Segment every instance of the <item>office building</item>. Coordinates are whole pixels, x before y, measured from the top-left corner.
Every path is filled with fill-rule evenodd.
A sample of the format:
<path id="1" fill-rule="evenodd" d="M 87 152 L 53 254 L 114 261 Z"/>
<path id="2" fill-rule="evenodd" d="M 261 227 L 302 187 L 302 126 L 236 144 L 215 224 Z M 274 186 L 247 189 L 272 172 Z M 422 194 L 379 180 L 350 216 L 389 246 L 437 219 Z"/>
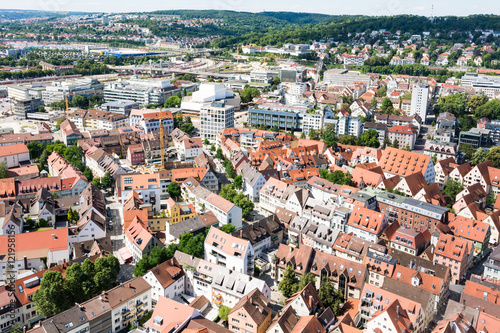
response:
<path id="1" fill-rule="evenodd" d="M 67 97 L 69 102 L 71 102 L 72 98 L 77 95 L 88 97 L 95 95 L 102 97 L 103 94 L 104 84 L 100 82 L 96 79 L 88 78 L 90 79 L 82 79 L 71 81 L 62 81 L 52 82 L 52 84 L 46 87 L 45 91 L 42 92 L 42 98 L 46 106 L 54 102 L 58 102 L 65 99 Z"/>
<path id="2" fill-rule="evenodd" d="M 234 106 L 226 105 L 224 101 L 219 101 L 208 104 L 206 104 L 201 107 L 200 118 L 201 124 L 200 131 L 200 135 L 202 139 L 206 138 L 210 140 L 215 140 L 217 133 L 222 130 L 228 128 L 234 127 L 234 113 L 235 109 Z"/>
<path id="3" fill-rule="evenodd" d="M 156 103 L 160 105 L 164 104 L 165 100 L 174 95 L 180 90 L 171 84 L 169 80 L 161 80 L 157 79 L 149 80 L 143 80 L 136 76 L 135 76 L 128 80 L 112 82 L 104 87 L 104 98 L 105 102 L 118 101 L 124 100 L 138 103 L 142 105 L 152 104 Z"/>
<path id="4" fill-rule="evenodd" d="M 331 69 L 324 72 L 324 77 L 323 82 L 330 85 L 335 86 L 352 86 L 356 82 L 363 82 L 369 85 L 373 82 L 368 75 L 362 75 L 358 72 L 349 71 L 346 69 Z"/>
<path id="5" fill-rule="evenodd" d="M 500 92 L 500 77 L 494 76 L 479 75 L 474 73 L 466 73 L 462 78 L 462 86 L 467 87 L 471 87 L 475 89 L 476 93 L 482 93 L 490 98 L 494 98 L 496 93 Z"/>

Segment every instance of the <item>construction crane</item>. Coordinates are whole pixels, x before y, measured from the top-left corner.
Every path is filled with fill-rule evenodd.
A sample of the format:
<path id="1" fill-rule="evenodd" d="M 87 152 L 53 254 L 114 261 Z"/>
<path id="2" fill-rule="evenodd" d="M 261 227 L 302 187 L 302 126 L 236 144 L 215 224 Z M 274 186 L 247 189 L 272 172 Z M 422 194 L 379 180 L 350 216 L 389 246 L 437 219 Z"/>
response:
<path id="1" fill-rule="evenodd" d="M 66 95 L 65 97 L 66 111 L 67 118 L 65 119 L 69 120 L 69 109 L 68 96 Z"/>

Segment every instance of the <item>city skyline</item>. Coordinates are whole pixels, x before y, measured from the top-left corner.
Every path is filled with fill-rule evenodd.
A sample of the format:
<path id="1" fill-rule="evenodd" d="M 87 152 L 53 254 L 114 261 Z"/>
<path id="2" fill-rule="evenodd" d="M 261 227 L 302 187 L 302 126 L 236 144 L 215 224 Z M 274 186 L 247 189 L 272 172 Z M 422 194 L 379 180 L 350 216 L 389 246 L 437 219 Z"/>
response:
<path id="1" fill-rule="evenodd" d="M 201 10 L 216 9 L 251 12 L 274 11 L 307 12 L 334 15 L 353 15 L 386 16 L 405 14 L 412 14 L 426 16 L 447 16 L 451 15 L 464 16 L 476 14 L 500 14 L 500 3 L 492 3 L 486 0 L 479 0 L 472 3 L 464 1 L 444 1 L 422 0 L 418 4 L 405 0 L 393 0 L 383 4 L 365 0 L 358 1 L 356 7 L 349 4 L 338 4 L 325 1 L 318 1 L 314 7 L 304 5 L 303 1 L 288 1 L 280 0 L 271 2 L 260 0 L 255 0 L 250 7 L 241 0 L 216 0 L 210 1 L 192 0 L 187 3 L 177 3 L 173 5 L 156 0 L 138 4 L 137 2 L 129 0 L 112 0 L 105 3 L 99 2 L 88 2 L 80 1 L 70 2 L 66 0 L 49 0 L 43 1 L 23 0 L 4 7 L 3 9 L 62 11 L 107 12 L 145 12 L 159 10 L 169 10 L 194 9 Z"/>

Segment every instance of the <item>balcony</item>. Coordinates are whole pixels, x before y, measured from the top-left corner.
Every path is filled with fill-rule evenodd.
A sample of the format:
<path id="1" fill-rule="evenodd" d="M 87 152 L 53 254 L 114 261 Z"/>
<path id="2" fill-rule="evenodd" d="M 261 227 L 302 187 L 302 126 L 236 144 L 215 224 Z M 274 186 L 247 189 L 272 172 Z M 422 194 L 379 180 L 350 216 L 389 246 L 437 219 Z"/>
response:
<path id="1" fill-rule="evenodd" d="M 130 314 L 134 311 L 136 310 L 134 309 L 124 309 L 126 310 L 122 310 L 122 317 L 125 317 Z"/>
<path id="2" fill-rule="evenodd" d="M 216 305 L 221 306 L 222 302 L 223 301 L 219 299 L 215 299 L 215 297 L 212 301 L 214 302 L 212 303 L 218 304 Z"/>
<path id="3" fill-rule="evenodd" d="M 220 299 L 222 296 L 216 292 L 214 291 L 212 294 L 213 297 Z"/>

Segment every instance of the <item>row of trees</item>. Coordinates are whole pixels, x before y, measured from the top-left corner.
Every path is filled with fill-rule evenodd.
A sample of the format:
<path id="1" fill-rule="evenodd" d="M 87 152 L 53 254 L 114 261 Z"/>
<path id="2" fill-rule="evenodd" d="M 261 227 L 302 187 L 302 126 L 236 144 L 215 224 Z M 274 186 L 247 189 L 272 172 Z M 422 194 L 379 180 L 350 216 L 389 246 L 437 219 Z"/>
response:
<path id="1" fill-rule="evenodd" d="M 311 273 L 304 274 L 298 279 L 292 266 L 291 265 L 287 265 L 282 279 L 279 284 L 278 288 L 286 298 L 290 298 L 295 293 L 301 290 L 310 283 L 315 287 L 316 285 L 316 276 Z M 320 289 L 317 290 L 319 298 L 325 307 L 331 307 L 331 308 L 335 315 L 340 315 L 342 311 L 341 307 L 344 299 L 342 291 L 335 288 L 331 279 L 327 277 L 323 277 L 320 284 Z"/>
<path id="2" fill-rule="evenodd" d="M 117 279 L 120 269 L 120 265 L 118 259 L 111 254 L 107 257 L 97 258 L 95 263 L 87 259 L 81 264 L 75 263 L 67 269 L 64 276 L 58 271 L 47 270 L 44 274 L 40 284 L 40 287 L 33 296 L 33 300 L 37 310 L 43 316 L 50 317 L 55 315 L 72 307 L 76 303 L 81 303 L 97 295 L 103 291 L 110 289 L 118 283 Z"/>
<path id="3" fill-rule="evenodd" d="M 495 168 L 500 168 L 500 147 L 494 147 L 487 151 L 482 148 L 476 150 L 469 144 L 461 144 L 460 147 L 461 151 L 465 153 L 467 159 L 469 159 L 471 165 L 474 166 L 481 163 L 486 161 L 490 161 Z"/>
<path id="4" fill-rule="evenodd" d="M 93 175 L 91 170 L 83 164 L 83 156 L 84 156 L 82 148 L 78 146 L 68 147 L 60 141 L 57 141 L 53 144 L 46 145 L 36 142 L 31 142 L 26 145 L 30 153 L 30 158 L 33 160 L 38 160 L 38 167 L 40 171 L 44 170 L 48 170 L 47 160 L 51 153 L 55 151 L 65 158 L 72 165 L 81 171 L 86 178 L 91 182 L 93 179 Z"/>
<path id="5" fill-rule="evenodd" d="M 181 236 L 178 244 L 171 244 L 167 247 L 154 247 L 149 255 L 144 255 L 137 263 L 134 269 L 134 276 L 142 276 L 147 273 L 148 270 L 172 258 L 177 250 L 196 257 L 199 258 L 204 258 L 204 242 L 209 229 L 206 229 L 205 233 L 194 235 L 191 233 L 186 233 Z"/>
<path id="6" fill-rule="evenodd" d="M 90 183 L 91 181 L 98 189 L 109 189 L 113 187 L 114 183 L 114 179 L 109 171 L 100 179 L 98 178 L 94 178 L 93 174 L 90 168 L 83 163 L 83 156 L 84 156 L 82 148 L 78 146 L 68 147 L 60 141 L 57 141 L 53 144 L 45 145 L 41 143 L 33 142 L 28 143 L 27 146 L 30 153 L 30 158 L 33 160 L 38 160 L 38 167 L 40 171 L 48 169 L 47 161 L 51 153 L 55 151 L 65 158 L 70 164 L 80 170 Z"/>
<path id="7" fill-rule="evenodd" d="M 102 104 L 102 99 L 97 95 L 93 95 L 89 97 L 84 96 L 80 95 L 77 95 L 72 98 L 70 103 L 68 103 L 70 106 L 82 109 L 93 109 L 97 106 Z M 49 106 L 53 109 L 64 110 L 66 109 L 66 103 L 64 99 L 60 101 L 51 103 Z"/>

